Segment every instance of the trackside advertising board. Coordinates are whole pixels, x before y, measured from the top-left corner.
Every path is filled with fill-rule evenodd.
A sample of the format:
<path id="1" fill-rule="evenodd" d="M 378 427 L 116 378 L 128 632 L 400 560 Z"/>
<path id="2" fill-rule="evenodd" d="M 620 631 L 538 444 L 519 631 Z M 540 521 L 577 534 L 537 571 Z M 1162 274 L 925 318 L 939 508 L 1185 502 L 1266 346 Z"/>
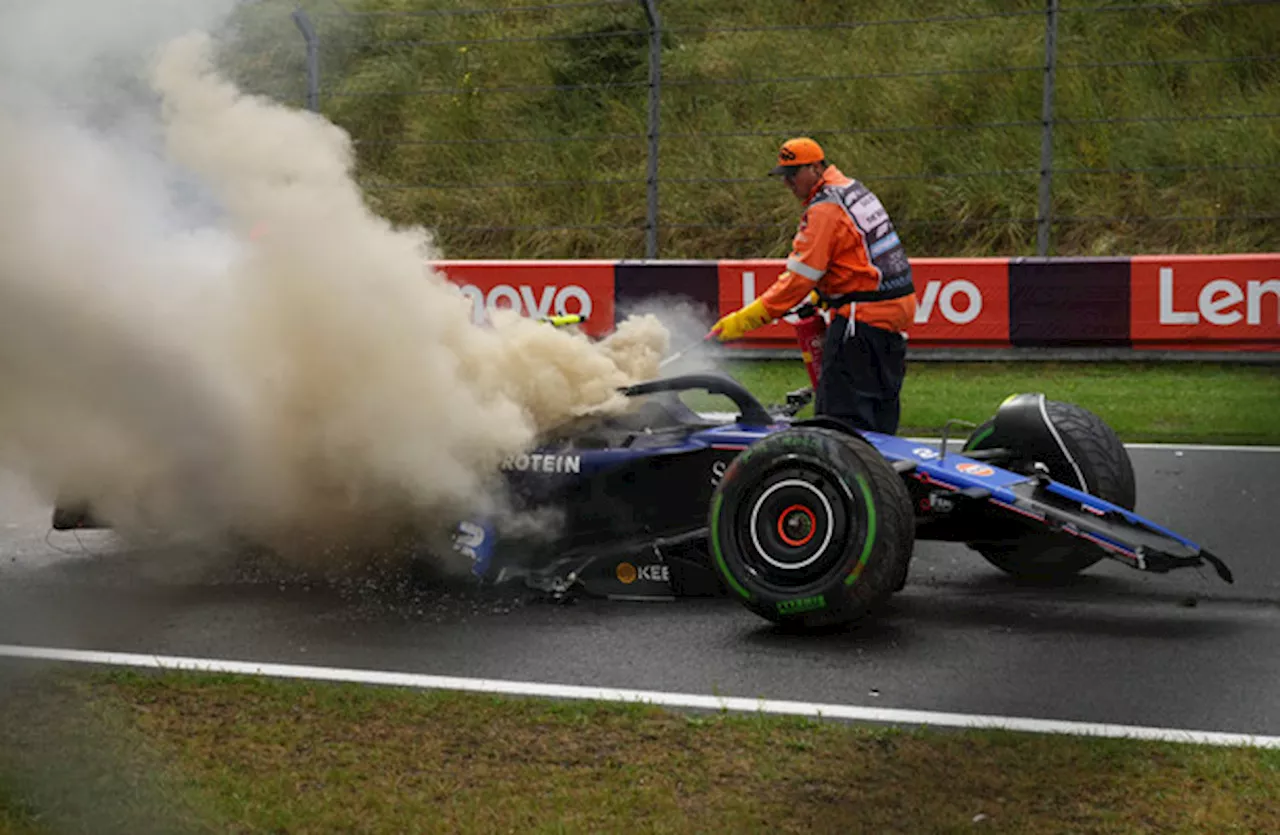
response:
<path id="1" fill-rule="evenodd" d="M 1217 350 L 1280 351 L 1280 256 L 1273 255 L 1133 257 L 1131 264 L 1131 340 L 1134 348 L 1168 349 L 1189 347 Z"/>
<path id="2" fill-rule="evenodd" d="M 434 262 L 433 266 L 459 287 L 472 302 L 472 321 L 478 324 L 486 322 L 492 310 L 511 309 L 533 318 L 570 314 L 585 314 L 589 319 L 582 330 L 594 336 L 603 336 L 615 327 L 615 261 L 464 261 Z"/>
<path id="3" fill-rule="evenodd" d="M 1150 256 L 1095 258 L 1039 258 L 911 259 L 918 310 L 909 334 L 911 346 L 924 348 L 1079 347 L 1126 347 L 1155 350 L 1280 351 L 1280 252 L 1254 255 Z M 590 318 L 585 330 L 594 337 L 607 333 L 626 315 L 651 303 L 676 304 L 705 318 L 708 325 L 763 293 L 785 267 L 782 259 L 705 261 L 442 261 L 431 263 L 472 301 L 473 320 L 481 324 L 493 309 L 510 308 L 532 317 L 585 312 Z M 744 351 L 797 347 L 792 325 L 782 320 L 760 329 L 731 347 Z"/>
<path id="4" fill-rule="evenodd" d="M 1008 347 L 1009 343 L 1009 284 L 1007 259 L 916 259 L 911 262 L 917 298 L 917 313 L 909 335 L 912 343 L 936 346 Z M 718 284 L 718 312 L 723 315 L 751 302 L 782 273 L 784 262 L 775 260 L 719 261 Z M 783 320 L 759 329 L 741 343 L 744 349 L 765 346 L 774 348 L 795 346 L 794 328 Z"/>

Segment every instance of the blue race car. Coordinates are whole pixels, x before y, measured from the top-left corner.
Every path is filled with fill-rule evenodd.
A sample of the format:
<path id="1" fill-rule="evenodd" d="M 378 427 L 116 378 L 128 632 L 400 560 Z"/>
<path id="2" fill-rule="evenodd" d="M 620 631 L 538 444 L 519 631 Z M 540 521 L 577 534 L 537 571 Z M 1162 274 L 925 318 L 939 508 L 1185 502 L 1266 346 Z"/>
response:
<path id="1" fill-rule="evenodd" d="M 795 420 L 813 390 L 793 391 L 784 407 L 768 409 L 734 379 L 717 372 L 657 378 L 623 390 L 635 407 L 621 416 L 585 417 L 546 434 L 535 449 L 504 462 L 505 477 L 521 510 L 548 512 L 555 521 L 549 534 L 502 530 L 502 520 L 475 519 L 461 524 L 454 543 L 483 582 L 519 581 L 559 595 L 577 590 L 622 599 L 727 593 L 767 620 L 802 629 L 824 628 L 863 619 L 904 585 L 916 539 L 963 542 L 994 565 L 1015 576 L 1053 581 L 1069 577 L 1108 557 L 1149 573 L 1211 564 L 1224 581 L 1233 582 L 1225 563 L 1199 545 L 1135 513 L 1136 482 L 1127 452 L 1111 429 L 1088 410 L 1031 393 L 1012 396 L 954 452 L 944 437 L 937 448 L 895 436 L 866 432 L 829 418 Z M 704 416 L 680 399 L 687 391 L 726 396 L 736 407 L 731 421 Z"/>
<path id="2" fill-rule="evenodd" d="M 504 461 L 503 473 L 518 513 L 461 522 L 452 543 L 484 585 L 517 581 L 560 597 L 578 590 L 614 598 L 666 598 L 725 593 L 766 619 L 803 629 L 845 624 L 865 617 L 905 584 L 916 539 L 963 542 L 1001 570 L 1022 578 L 1053 581 L 1070 577 L 1107 557 L 1150 573 L 1210 564 L 1227 583 L 1233 578 L 1223 561 L 1199 545 L 1133 512 L 1137 489 L 1126 448 L 1100 418 L 1080 407 L 1028 393 L 1008 397 L 992 418 L 973 430 L 959 451 L 949 450 L 946 430 L 937 448 L 892 435 L 861 431 L 834 418 L 795 419 L 814 394 L 812 388 L 792 392 L 783 406 L 767 408 L 737 381 L 717 372 L 655 378 L 622 390 L 634 406 L 621 415 L 586 416 L 548 431 L 534 449 Z M 53 509 L 54 529 L 105 527 L 84 502 L 64 501 Z M 696 412 L 680 396 L 693 391 L 726 397 L 736 409 L 728 422 Z M 583 316 L 566 316 L 550 322 L 556 327 L 580 322 Z"/>

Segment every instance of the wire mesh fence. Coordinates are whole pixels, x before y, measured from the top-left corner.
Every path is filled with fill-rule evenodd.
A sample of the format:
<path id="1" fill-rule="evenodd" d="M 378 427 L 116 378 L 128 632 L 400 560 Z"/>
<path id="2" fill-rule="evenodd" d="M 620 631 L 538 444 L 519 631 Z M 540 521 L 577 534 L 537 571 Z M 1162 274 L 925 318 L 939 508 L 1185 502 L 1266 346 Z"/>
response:
<path id="1" fill-rule="evenodd" d="M 917 0 L 884 17 L 873 7 L 831 3 L 623 0 L 476 5 L 474 0 L 379 3 L 372 0 L 316 0 L 287 7 L 263 0 L 256 14 L 291 21 L 293 36 L 245 40 L 240 73 L 263 92 L 325 114 L 353 134 L 361 184 L 379 209 L 395 220 L 431 226 L 449 257 L 731 258 L 781 255 L 794 230 L 799 206 L 766 172 L 782 139 L 801 134 L 818 138 L 832 161 L 879 192 L 916 255 L 1095 255 L 1158 251 L 1253 251 L 1278 249 L 1280 212 L 1280 0 L 1099 3 L 1086 0 Z"/>

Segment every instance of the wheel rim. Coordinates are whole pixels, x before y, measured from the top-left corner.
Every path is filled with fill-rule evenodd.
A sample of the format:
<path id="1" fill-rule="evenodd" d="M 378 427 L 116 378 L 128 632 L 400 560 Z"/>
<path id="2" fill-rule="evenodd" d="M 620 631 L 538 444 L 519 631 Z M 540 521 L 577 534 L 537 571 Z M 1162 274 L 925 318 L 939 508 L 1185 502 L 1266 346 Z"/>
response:
<path id="1" fill-rule="evenodd" d="M 863 527 L 860 509 L 853 501 L 847 486 L 820 463 L 789 461 L 764 477 L 744 498 L 736 530 L 740 532 L 740 549 L 745 567 L 759 583 L 776 589 L 791 591 L 820 581 L 843 564 L 847 544 Z"/>

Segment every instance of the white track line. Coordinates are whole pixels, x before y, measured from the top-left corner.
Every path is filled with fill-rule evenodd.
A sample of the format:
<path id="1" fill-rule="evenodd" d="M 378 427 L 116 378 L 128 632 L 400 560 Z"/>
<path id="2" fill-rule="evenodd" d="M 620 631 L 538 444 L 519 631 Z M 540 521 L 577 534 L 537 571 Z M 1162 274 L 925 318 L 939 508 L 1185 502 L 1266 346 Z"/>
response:
<path id="1" fill-rule="evenodd" d="M 0 656 L 8 658 L 245 675 L 404 687 L 419 689 L 463 691 L 567 699 L 649 704 L 678 708 L 761 713 L 930 727 L 999 729 L 1035 733 L 1050 733 L 1228 746 L 1280 748 L 1280 737 L 1125 725 L 865 707 L 849 705 L 727 697 L 680 693 L 443 676 L 381 671 L 263 663 L 7 645 L 0 645 Z"/>

